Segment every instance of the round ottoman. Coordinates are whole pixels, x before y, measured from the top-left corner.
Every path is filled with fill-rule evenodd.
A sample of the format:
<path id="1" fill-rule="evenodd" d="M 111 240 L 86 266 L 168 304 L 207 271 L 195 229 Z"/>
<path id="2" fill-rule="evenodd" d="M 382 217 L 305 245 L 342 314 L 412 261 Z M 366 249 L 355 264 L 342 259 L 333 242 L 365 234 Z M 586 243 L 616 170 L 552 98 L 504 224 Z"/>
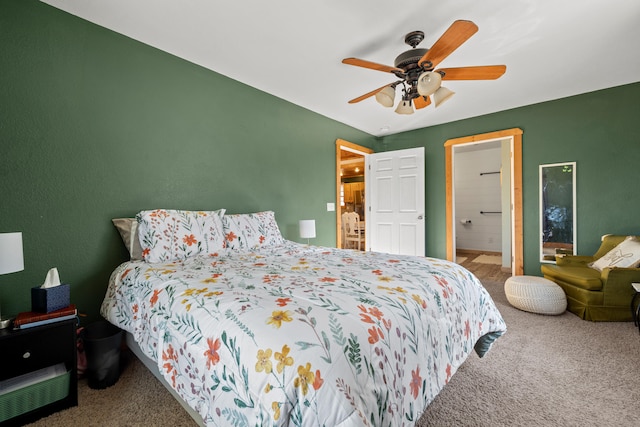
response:
<path id="1" fill-rule="evenodd" d="M 504 289 L 507 299 L 511 305 L 522 310 L 534 313 L 552 315 L 562 314 L 566 310 L 567 304 L 566 295 L 561 287 L 552 281 L 542 277 L 534 276 L 512 276 L 505 281 Z"/>

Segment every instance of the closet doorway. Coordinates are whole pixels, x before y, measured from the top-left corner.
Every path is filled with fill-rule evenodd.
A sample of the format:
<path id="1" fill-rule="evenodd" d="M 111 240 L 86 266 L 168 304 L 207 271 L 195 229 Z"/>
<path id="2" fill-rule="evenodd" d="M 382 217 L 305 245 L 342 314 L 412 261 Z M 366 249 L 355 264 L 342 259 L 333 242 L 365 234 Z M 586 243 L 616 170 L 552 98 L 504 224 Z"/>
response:
<path id="1" fill-rule="evenodd" d="M 524 275 L 523 260 L 522 198 L 522 130 L 516 128 L 507 130 L 453 139 L 445 141 L 446 180 L 446 252 L 448 260 L 455 261 L 456 245 L 456 228 L 460 226 L 459 222 L 465 220 L 456 216 L 455 205 L 455 178 L 454 173 L 456 148 L 486 143 L 495 143 L 495 141 L 507 141 L 509 152 L 502 168 L 508 168 L 510 177 L 508 184 L 510 195 L 510 203 L 502 207 L 502 215 L 508 215 L 507 219 L 508 228 L 507 232 L 510 236 L 510 247 L 511 271 L 513 275 Z M 502 186 L 507 186 L 506 179 Z"/>

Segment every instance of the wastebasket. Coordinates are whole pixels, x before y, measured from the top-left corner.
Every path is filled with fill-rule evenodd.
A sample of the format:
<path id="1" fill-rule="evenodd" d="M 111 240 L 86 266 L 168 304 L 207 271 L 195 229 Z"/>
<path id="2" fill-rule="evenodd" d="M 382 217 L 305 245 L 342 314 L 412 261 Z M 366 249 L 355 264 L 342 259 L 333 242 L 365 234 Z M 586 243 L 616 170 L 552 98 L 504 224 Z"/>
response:
<path id="1" fill-rule="evenodd" d="M 120 374 L 120 350 L 122 339 L 122 330 L 106 321 L 99 321 L 86 326 L 83 331 L 83 343 L 87 361 L 87 369 L 86 373 L 89 387 L 93 389 L 103 389 L 115 384 L 119 378 Z"/>

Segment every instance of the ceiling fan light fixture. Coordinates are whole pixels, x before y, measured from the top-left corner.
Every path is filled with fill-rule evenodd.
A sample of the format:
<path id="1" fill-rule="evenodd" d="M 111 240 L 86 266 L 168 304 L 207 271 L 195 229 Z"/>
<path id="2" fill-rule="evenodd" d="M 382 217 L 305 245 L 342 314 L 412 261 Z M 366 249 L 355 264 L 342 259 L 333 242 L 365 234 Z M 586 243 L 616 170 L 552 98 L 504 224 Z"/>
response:
<path id="1" fill-rule="evenodd" d="M 406 51 L 397 56 L 392 66 L 351 57 L 343 59 L 342 63 L 349 65 L 392 74 L 399 80 L 368 92 L 347 102 L 353 104 L 374 96 L 380 104 L 386 107 L 394 106 L 395 90 L 399 85 L 403 93 L 399 96 L 400 102 L 395 110 L 399 114 L 411 114 L 416 110 L 422 110 L 433 102 L 436 108 L 453 96 L 454 92 L 441 86 L 443 79 L 450 80 L 494 80 L 501 77 L 506 71 L 506 65 L 493 65 L 445 68 L 438 68 L 440 63 L 457 49 L 478 31 L 478 26 L 473 22 L 466 20 L 456 20 L 449 27 L 429 49 L 416 47 L 424 40 L 424 34 L 421 30 L 408 33 L 405 37 L 405 43 L 410 45 L 412 49 Z"/>
<path id="2" fill-rule="evenodd" d="M 391 86 L 387 86 L 375 94 L 375 97 L 378 103 L 379 103 L 385 107 L 391 107 L 394 105 L 395 95 L 395 88 Z"/>
<path id="3" fill-rule="evenodd" d="M 434 104 L 436 108 L 443 103 L 452 97 L 452 96 L 456 93 L 445 87 L 441 87 L 433 94 Z"/>
<path id="4" fill-rule="evenodd" d="M 429 71 L 421 74 L 418 79 L 417 85 L 417 89 L 418 93 L 422 96 L 429 96 L 433 94 L 440 88 L 442 77 L 440 73 L 431 71 Z"/>
<path id="5" fill-rule="evenodd" d="M 401 114 L 409 115 L 414 113 L 414 110 L 411 104 L 410 100 L 402 100 L 398 105 L 395 111 L 396 113 Z"/>

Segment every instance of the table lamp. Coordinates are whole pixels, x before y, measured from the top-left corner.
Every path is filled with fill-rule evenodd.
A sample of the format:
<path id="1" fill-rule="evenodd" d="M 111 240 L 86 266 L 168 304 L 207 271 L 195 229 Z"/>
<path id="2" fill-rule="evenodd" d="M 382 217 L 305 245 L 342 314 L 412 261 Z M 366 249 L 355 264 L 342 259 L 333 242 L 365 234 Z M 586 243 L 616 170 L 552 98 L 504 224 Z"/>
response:
<path id="1" fill-rule="evenodd" d="M 0 275 L 7 274 L 24 270 L 22 236 L 22 232 L 14 232 L 12 233 L 0 233 Z M 0 310 L 0 329 L 6 328 L 11 324 L 11 319 L 4 319 L 2 316 Z"/>
<path id="2" fill-rule="evenodd" d="M 299 220 L 299 226 L 300 238 L 307 238 L 307 242 L 309 245 L 309 238 L 316 238 L 315 220 Z"/>

